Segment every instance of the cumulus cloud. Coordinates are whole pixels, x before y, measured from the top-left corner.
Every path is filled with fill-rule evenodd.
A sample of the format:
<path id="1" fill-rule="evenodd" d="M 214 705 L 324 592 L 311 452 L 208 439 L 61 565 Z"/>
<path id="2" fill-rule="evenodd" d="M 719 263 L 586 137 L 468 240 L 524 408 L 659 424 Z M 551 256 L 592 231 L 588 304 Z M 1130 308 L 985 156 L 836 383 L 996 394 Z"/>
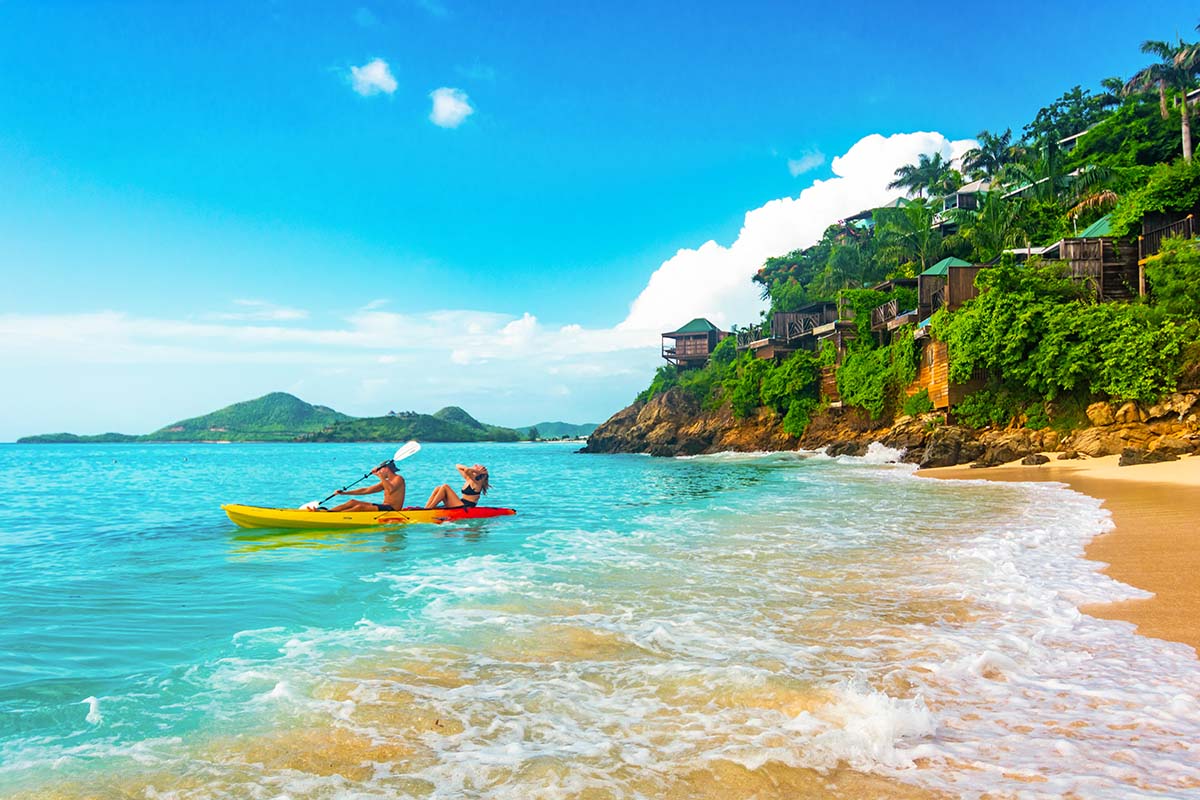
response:
<path id="1" fill-rule="evenodd" d="M 813 151 L 802 154 L 799 159 L 789 159 L 787 163 L 790 174 L 795 177 L 812 170 L 820 166 L 825 163 L 825 155 L 818 151 Z"/>
<path id="2" fill-rule="evenodd" d="M 429 118 L 437 126 L 447 128 L 456 128 L 470 116 L 476 110 L 471 106 L 468 96 L 462 90 L 448 87 L 441 87 L 430 93 L 433 102 L 433 106 Z"/>
<path id="3" fill-rule="evenodd" d="M 381 93 L 392 94 L 397 88 L 397 83 L 386 61 L 380 58 L 376 58 L 361 67 L 351 66 L 351 81 L 354 91 L 363 96 L 370 96 Z"/>
<path id="4" fill-rule="evenodd" d="M 746 213 L 741 230 L 734 242 L 727 247 L 711 240 L 695 248 L 681 249 L 652 274 L 646 286 L 632 304 L 627 318 L 618 325 L 618 331 L 642 331 L 647 346 L 656 342 L 658 333 L 671 330 L 695 317 L 706 317 L 722 327 L 755 321 L 764 306 L 751 279 L 767 258 L 814 244 L 829 224 L 857 212 L 885 204 L 898 195 L 887 187 L 897 167 L 917 161 L 918 154 L 940 152 L 945 158 L 956 159 L 976 144 L 972 139 L 951 141 L 936 131 L 888 135 L 872 134 L 859 140 L 844 154 L 834 158 L 830 166 L 835 177 L 816 181 L 796 197 L 778 198 Z"/>

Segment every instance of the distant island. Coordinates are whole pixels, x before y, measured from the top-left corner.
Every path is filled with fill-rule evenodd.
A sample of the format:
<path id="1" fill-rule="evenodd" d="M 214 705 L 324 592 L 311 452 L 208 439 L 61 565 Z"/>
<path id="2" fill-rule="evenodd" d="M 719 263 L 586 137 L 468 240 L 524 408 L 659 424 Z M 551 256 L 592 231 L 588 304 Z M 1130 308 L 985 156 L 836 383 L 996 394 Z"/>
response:
<path id="1" fill-rule="evenodd" d="M 324 406 L 310 404 L 288 393 L 274 392 L 252 400 L 236 403 L 208 414 L 179 421 L 148 434 L 138 435 L 115 433 L 80 435 L 69 433 L 52 433 L 19 438 L 17 443 L 36 444 L 252 442 L 362 442 L 416 439 L 428 442 L 513 442 L 525 439 L 588 435 L 597 425 L 547 422 L 517 429 L 481 423 L 461 408 L 450 406 L 431 414 L 392 411 L 381 417 L 355 418 Z"/>
<path id="2" fill-rule="evenodd" d="M 515 429 L 526 438 L 531 438 L 530 434 L 534 434 L 532 438 L 545 440 L 560 439 L 587 438 L 599 425 L 595 423 L 577 424 L 555 421 L 547 421 Z"/>

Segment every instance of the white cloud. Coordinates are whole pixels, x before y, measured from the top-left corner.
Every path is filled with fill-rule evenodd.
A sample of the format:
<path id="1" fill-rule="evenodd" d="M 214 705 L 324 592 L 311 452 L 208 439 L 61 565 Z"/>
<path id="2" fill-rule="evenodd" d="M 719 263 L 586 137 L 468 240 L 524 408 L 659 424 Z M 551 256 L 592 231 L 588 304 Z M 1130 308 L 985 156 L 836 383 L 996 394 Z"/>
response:
<path id="1" fill-rule="evenodd" d="M 397 88 L 397 83 L 386 61 L 380 58 L 376 58 L 361 67 L 351 66 L 351 81 L 354 91 L 363 96 L 370 96 L 380 93 L 392 94 Z"/>
<path id="2" fill-rule="evenodd" d="M 825 155 L 818 151 L 811 151 L 803 154 L 797 159 L 789 159 L 787 163 L 790 174 L 795 177 L 812 170 L 820 166 L 825 163 Z"/>
<path id="3" fill-rule="evenodd" d="M 282 307 L 264 301 L 245 299 L 236 299 L 232 302 L 246 310 L 235 312 L 215 312 L 205 315 L 204 319 L 223 321 L 294 321 L 307 319 L 310 313 L 306 310 Z"/>
<path id="4" fill-rule="evenodd" d="M 750 280 L 767 258 L 814 244 L 829 225 L 846 216 L 884 204 L 899 194 L 886 188 L 898 167 L 916 161 L 920 153 L 940 152 L 945 158 L 957 158 L 976 143 L 972 140 L 951 141 L 936 131 L 888 135 L 872 134 L 859 140 L 843 155 L 832 159 L 833 178 L 815 181 L 797 196 L 773 200 L 747 213 L 737 239 L 727 247 L 710 240 L 694 249 L 681 249 L 654 272 L 617 329 L 628 332 L 641 331 L 646 345 L 655 343 L 660 332 L 669 331 L 695 317 L 706 317 L 722 327 L 756 321 L 763 306 L 757 287 Z"/>
<path id="5" fill-rule="evenodd" d="M 433 102 L 433 106 L 429 118 L 436 126 L 447 128 L 456 128 L 476 110 L 471 106 L 468 96 L 462 90 L 446 87 L 441 87 L 430 93 Z"/>

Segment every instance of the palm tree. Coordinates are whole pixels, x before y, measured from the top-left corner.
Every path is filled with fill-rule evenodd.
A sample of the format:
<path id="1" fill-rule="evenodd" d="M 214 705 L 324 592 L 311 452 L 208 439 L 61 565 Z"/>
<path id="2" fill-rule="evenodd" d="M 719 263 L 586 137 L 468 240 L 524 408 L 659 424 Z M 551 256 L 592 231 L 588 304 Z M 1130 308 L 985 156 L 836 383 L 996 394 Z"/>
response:
<path id="1" fill-rule="evenodd" d="M 973 179 L 985 178 L 993 179 L 1005 165 L 1012 160 L 1012 132 L 1010 128 L 1001 134 L 994 134 L 986 130 L 980 131 L 976 136 L 979 146 L 966 151 L 962 157 L 963 167 Z"/>
<path id="2" fill-rule="evenodd" d="M 915 262 L 922 272 L 940 257 L 943 247 L 942 233 L 934 226 L 935 209 L 922 198 L 899 208 L 878 210 L 880 222 L 877 228 L 880 244 L 880 256 L 890 257 L 900 264 Z"/>
<path id="3" fill-rule="evenodd" d="M 1103 108 L 1115 107 L 1120 104 L 1125 93 L 1125 86 L 1126 82 L 1120 78 L 1115 76 L 1102 79 L 1099 83 L 1104 90 L 1104 94 L 1100 95 Z"/>
<path id="4" fill-rule="evenodd" d="M 1160 94 L 1160 107 L 1164 120 L 1168 115 L 1166 101 L 1168 89 L 1179 90 L 1181 99 L 1181 134 L 1183 158 L 1190 162 L 1193 153 L 1191 135 L 1190 112 L 1187 101 L 1187 94 L 1200 67 L 1200 46 L 1179 41 L 1174 45 L 1163 41 L 1149 40 L 1141 45 L 1141 52 L 1158 56 L 1161 62 L 1149 65 L 1134 75 L 1126 85 L 1126 92 L 1144 91 L 1156 85 Z"/>
<path id="5" fill-rule="evenodd" d="M 962 235 L 971 245 L 978 262 L 987 262 L 1001 255 L 1004 249 L 1024 243 L 1027 235 L 1020 223 L 1021 213 L 1020 202 L 1004 200 L 998 192 L 983 193 L 982 202 L 977 210 L 953 209 L 950 214 L 962 227 Z"/>
<path id="6" fill-rule="evenodd" d="M 954 171 L 949 162 L 945 161 L 939 151 L 931 155 L 923 153 L 919 155 L 918 163 L 906 165 L 896 169 L 894 173 L 896 180 L 889 183 L 887 188 L 892 189 L 903 188 L 910 196 L 915 192 L 918 197 L 925 197 L 928 190 L 940 190 L 952 180 L 950 174 Z"/>

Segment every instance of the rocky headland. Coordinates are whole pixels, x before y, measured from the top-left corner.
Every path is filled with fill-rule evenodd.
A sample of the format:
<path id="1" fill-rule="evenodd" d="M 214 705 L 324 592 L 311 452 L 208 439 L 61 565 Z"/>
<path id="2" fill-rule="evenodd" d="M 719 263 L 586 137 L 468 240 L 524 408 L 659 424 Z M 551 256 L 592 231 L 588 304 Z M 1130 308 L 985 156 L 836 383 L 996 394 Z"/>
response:
<path id="1" fill-rule="evenodd" d="M 675 387 L 644 402 L 635 403 L 612 416 L 592 433 L 581 453 L 646 453 L 657 456 L 693 455 L 727 451 L 770 451 L 826 448 L 829 454 L 861 455 L 872 441 L 905 451 L 904 460 L 927 468 L 968 464 L 985 467 L 1021 460 L 1031 464 L 1043 463 L 1045 453 L 1057 453 L 1060 459 L 1120 454 L 1122 465 L 1176 459 L 1181 455 L 1200 452 L 1200 391 L 1177 392 L 1154 404 L 1096 402 L 1086 408 L 1086 424 L 1065 433 L 1052 428 L 1033 429 L 1026 427 L 973 429 L 946 423 L 944 413 L 900 417 L 890 422 L 872 421 L 866 413 L 854 408 L 825 408 L 816 415 L 802 437 L 793 437 L 781 428 L 782 417 L 763 407 L 744 419 L 735 419 L 727 403 L 716 410 L 706 410 L 689 394 Z"/>

